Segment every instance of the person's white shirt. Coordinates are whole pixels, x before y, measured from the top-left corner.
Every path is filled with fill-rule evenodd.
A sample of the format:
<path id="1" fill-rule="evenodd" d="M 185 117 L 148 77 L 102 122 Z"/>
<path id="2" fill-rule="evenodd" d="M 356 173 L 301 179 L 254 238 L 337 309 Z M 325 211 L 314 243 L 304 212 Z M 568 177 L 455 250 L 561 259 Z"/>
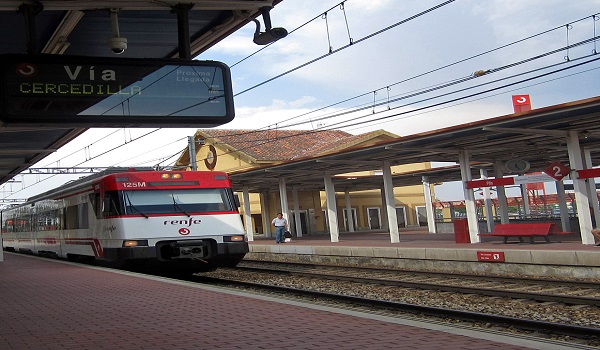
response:
<path id="1" fill-rule="evenodd" d="M 278 219 L 280 218 L 275 218 L 272 220 L 272 224 L 277 227 L 279 226 L 284 227 L 288 226 L 287 225 L 287 220 L 284 218 Z"/>

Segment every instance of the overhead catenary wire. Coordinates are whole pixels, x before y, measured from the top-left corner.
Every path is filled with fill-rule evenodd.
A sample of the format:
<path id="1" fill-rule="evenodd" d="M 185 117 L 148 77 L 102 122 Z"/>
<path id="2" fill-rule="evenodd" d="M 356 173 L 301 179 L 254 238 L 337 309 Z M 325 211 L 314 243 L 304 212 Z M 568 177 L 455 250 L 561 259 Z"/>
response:
<path id="1" fill-rule="evenodd" d="M 560 25 L 543 31 L 497 47 L 442 66 L 401 80 L 376 89 L 374 90 L 376 91 L 384 89 L 388 90 L 393 87 L 422 77 L 457 65 L 506 48 L 510 47 L 555 31 L 563 29 L 566 25 Z M 373 90 L 361 94 L 300 114 L 296 116 L 279 121 L 278 122 L 280 129 L 284 123 L 312 114 L 364 97 L 373 93 Z M 239 136 L 272 128 L 274 124 L 270 124 L 270 125 L 256 129 L 256 131 L 246 131 L 239 133 Z M 587 16 L 568 23 L 571 25 L 584 21 L 589 20 L 590 16 Z M 290 124 L 285 127 L 292 127 L 307 123 L 305 122 L 295 124 Z M 599 18 L 598 13 L 592 15 L 592 19 Z M 596 38 L 595 23 L 594 24 L 594 33 L 593 37 Z M 315 120 L 311 120 L 313 123 Z M 302 65 L 306 66 L 307 64 Z M 240 95 L 241 93 L 236 94 Z"/>
<path id="2" fill-rule="evenodd" d="M 600 69 L 600 67 L 595 67 L 589 69 L 558 77 L 534 83 L 526 85 L 521 85 L 514 88 L 496 92 L 492 94 L 488 94 L 484 96 L 479 96 L 470 99 L 458 101 L 452 104 L 441 106 L 433 109 L 407 115 L 399 116 L 390 120 L 381 120 L 374 122 L 370 122 L 362 123 L 349 130 L 357 130 L 363 128 L 368 124 L 371 126 L 382 124 L 397 120 L 404 119 L 427 113 L 431 113 L 437 111 L 480 100 L 516 91 L 521 89 L 540 85 L 566 78 L 572 77 L 576 75 L 588 73 L 592 71 Z M 382 111 L 378 113 L 384 112 Z"/>
<path id="3" fill-rule="evenodd" d="M 107 154 L 128 144 L 158 131 L 159 129 L 155 129 L 148 132 L 138 137 L 131 140 L 130 142 L 121 144 L 117 146 L 103 152 L 95 156 L 71 166 L 76 167 L 101 156 Z M 48 177 L 37 182 L 31 185 L 25 187 L 17 191 L 15 191 L 10 195 L 18 193 L 26 189 L 55 177 L 60 174 L 53 174 Z M 82 150 L 80 149 L 78 152 Z"/>
<path id="4" fill-rule="evenodd" d="M 271 142 L 284 140 L 302 135 L 317 133 L 321 131 L 350 127 L 385 120 L 390 118 L 402 116 L 406 119 L 418 112 L 422 112 L 427 110 L 476 97 L 482 97 L 490 93 L 495 92 L 527 82 L 531 81 L 555 74 L 600 60 L 599 56 L 584 62 L 573 64 L 575 60 L 568 62 L 562 62 L 546 67 L 534 70 L 529 73 L 564 64 L 571 63 L 570 66 L 544 73 L 500 86 L 491 88 L 486 90 L 419 107 L 410 110 L 359 122 L 355 120 L 367 117 L 371 117 L 373 114 L 368 114 L 331 125 L 325 127 L 312 130 L 308 130 L 290 135 L 285 135 L 279 136 L 275 139 L 259 139 L 239 141 L 242 143 L 254 142 L 252 145 L 244 147 L 236 147 L 236 149 L 218 154 L 221 156 L 237 152 L 243 151 L 247 149 L 260 146 Z M 432 97 L 405 105 L 395 107 L 395 109 L 411 105 L 430 101 L 456 93 L 456 91 Z M 509 78 L 502 78 L 495 81 L 485 83 L 477 86 L 480 87 L 504 80 Z M 389 110 L 375 112 L 375 114 L 381 114 Z M 473 87 L 460 90 L 465 92 Z M 520 74 L 516 74 L 510 78 L 518 77 Z M 587 58 L 597 55 L 588 55 Z M 354 123 L 342 125 L 349 122 Z M 228 143 L 235 144 L 235 141 Z M 202 159 L 197 161 L 204 161 Z"/>
<path id="5" fill-rule="evenodd" d="M 278 75 L 246 89 L 233 95 L 235 97 L 268 83 L 272 81 L 295 71 L 318 61 L 337 52 L 344 50 L 351 46 L 367 40 L 396 27 L 407 22 L 422 16 L 449 4 L 457 0 L 449 0 L 444 2 L 414 15 L 373 33 L 352 42 L 335 50 L 331 50 L 326 54 L 318 57 L 305 63 L 284 72 Z"/>
<path id="6" fill-rule="evenodd" d="M 452 91 L 408 104 L 395 107 L 390 106 L 390 102 L 396 102 L 446 88 L 478 78 L 483 75 L 477 75 L 473 74 L 451 80 L 451 81 L 435 85 L 408 93 L 395 98 L 389 98 L 380 100 L 381 102 L 372 101 L 374 102 L 349 110 L 341 111 L 317 118 L 303 121 L 299 123 L 278 125 L 280 129 L 287 128 L 296 127 L 303 124 L 307 124 L 330 119 L 362 111 L 373 108 L 377 106 L 388 105 L 387 110 L 391 110 L 413 104 L 426 102 L 434 99 L 485 86 L 505 80 L 512 79 L 524 74 L 529 74 L 556 66 L 585 58 L 591 56 L 589 55 L 568 61 L 562 61 L 558 63 L 515 74 L 488 82 Z M 566 50 L 570 48 L 577 47 L 591 42 L 598 38 L 589 38 L 579 42 L 553 50 L 525 59 L 502 66 L 486 70 L 485 74 L 489 75 L 495 73 L 543 58 Z M 260 141 L 260 139 L 255 139 L 251 140 L 245 139 L 240 143 L 245 143 L 249 141 Z M 362 118 L 367 118 L 375 113 L 373 109 L 372 113 L 359 117 Z M 233 133 L 227 137 L 239 135 L 242 133 Z M 253 133 L 251 131 L 244 134 L 247 135 Z M 235 140 L 229 143 L 236 144 Z M 315 129 L 323 130 L 323 127 Z M 339 122 L 333 125 L 340 125 Z M 365 93 L 363 96 L 369 94 Z"/>

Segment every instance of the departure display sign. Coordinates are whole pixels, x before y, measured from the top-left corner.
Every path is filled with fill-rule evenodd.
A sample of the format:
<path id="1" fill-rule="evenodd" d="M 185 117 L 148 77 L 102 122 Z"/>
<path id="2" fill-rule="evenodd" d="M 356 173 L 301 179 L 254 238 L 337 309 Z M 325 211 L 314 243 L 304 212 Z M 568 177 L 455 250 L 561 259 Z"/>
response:
<path id="1" fill-rule="evenodd" d="M 107 127 L 207 127 L 225 124 L 235 117 L 229 68 L 221 62 L 174 59 L 130 59 L 85 57 L 54 55 L 0 55 L 1 102 L 0 107 L 0 122 L 5 126 L 21 126 L 34 124 L 40 126 Z"/>

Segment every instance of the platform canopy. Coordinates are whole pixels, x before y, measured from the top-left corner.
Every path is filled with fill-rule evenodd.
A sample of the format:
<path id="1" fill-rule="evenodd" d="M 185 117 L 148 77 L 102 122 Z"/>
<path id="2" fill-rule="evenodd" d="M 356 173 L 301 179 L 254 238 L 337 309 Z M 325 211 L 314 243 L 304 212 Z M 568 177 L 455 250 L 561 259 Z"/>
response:
<path id="1" fill-rule="evenodd" d="M 256 0 L 188 0 L 184 2 L 169 0 L 122 0 L 117 1 L 91 0 L 20 0 L 16 1 L 4 0 L 0 2 L 0 54 L 48 54 L 99 57 L 116 57 L 108 45 L 108 40 L 116 35 L 111 13 L 116 13 L 119 35 L 127 40 L 127 49 L 117 57 L 130 58 L 161 58 L 196 57 L 263 13 L 261 9 L 277 5 L 281 0 L 268 1 Z M 8 182 L 15 176 L 83 133 L 87 128 L 62 126 L 40 128 L 35 125 L 24 127 L 7 127 L 0 122 L 0 184 Z M 254 38 L 248 37 L 250 43 Z"/>
<path id="2" fill-rule="evenodd" d="M 569 130 L 577 132 L 581 148 L 589 150 L 594 166 L 600 157 L 600 97 L 587 99 L 484 120 L 402 137 L 369 146 L 266 166 L 232 173 L 231 178 L 236 188 L 247 188 L 250 192 L 278 191 L 279 177 L 284 177 L 289 188 L 295 186 L 303 190 L 324 190 L 323 176 L 327 173 L 333 175 L 336 191 L 377 189 L 382 187 L 382 176 L 334 176 L 339 174 L 382 169 L 384 162 L 389 162 L 391 166 L 423 162 L 458 162 L 460 151 L 468 151 L 472 168 L 472 178 L 479 178 L 480 169 L 488 170 L 488 177 L 495 177 L 494 163 L 499 161 L 503 164 L 512 159 L 522 159 L 530 163 L 529 172 L 543 172 L 554 161 L 570 167 L 566 143 Z M 394 187 L 421 184 L 423 176 L 427 176 L 429 183 L 436 183 L 462 180 L 458 165 L 401 174 L 392 174 Z"/>

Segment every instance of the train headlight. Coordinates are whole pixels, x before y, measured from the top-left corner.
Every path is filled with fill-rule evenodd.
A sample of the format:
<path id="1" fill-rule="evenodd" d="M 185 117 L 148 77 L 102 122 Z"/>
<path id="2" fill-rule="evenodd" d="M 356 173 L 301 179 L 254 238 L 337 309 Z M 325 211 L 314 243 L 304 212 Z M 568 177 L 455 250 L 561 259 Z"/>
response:
<path id="1" fill-rule="evenodd" d="M 122 246 L 125 247 L 147 246 L 148 246 L 148 241 L 146 240 L 126 240 L 125 242 L 124 240 Z"/>
<path id="2" fill-rule="evenodd" d="M 178 173 L 172 173 L 168 172 L 170 173 L 162 173 L 161 175 L 161 179 L 182 179 L 182 174 Z"/>
<path id="3" fill-rule="evenodd" d="M 242 235 L 238 235 L 234 236 L 226 236 L 223 238 L 224 242 L 243 242 L 245 239 L 246 238 Z"/>

